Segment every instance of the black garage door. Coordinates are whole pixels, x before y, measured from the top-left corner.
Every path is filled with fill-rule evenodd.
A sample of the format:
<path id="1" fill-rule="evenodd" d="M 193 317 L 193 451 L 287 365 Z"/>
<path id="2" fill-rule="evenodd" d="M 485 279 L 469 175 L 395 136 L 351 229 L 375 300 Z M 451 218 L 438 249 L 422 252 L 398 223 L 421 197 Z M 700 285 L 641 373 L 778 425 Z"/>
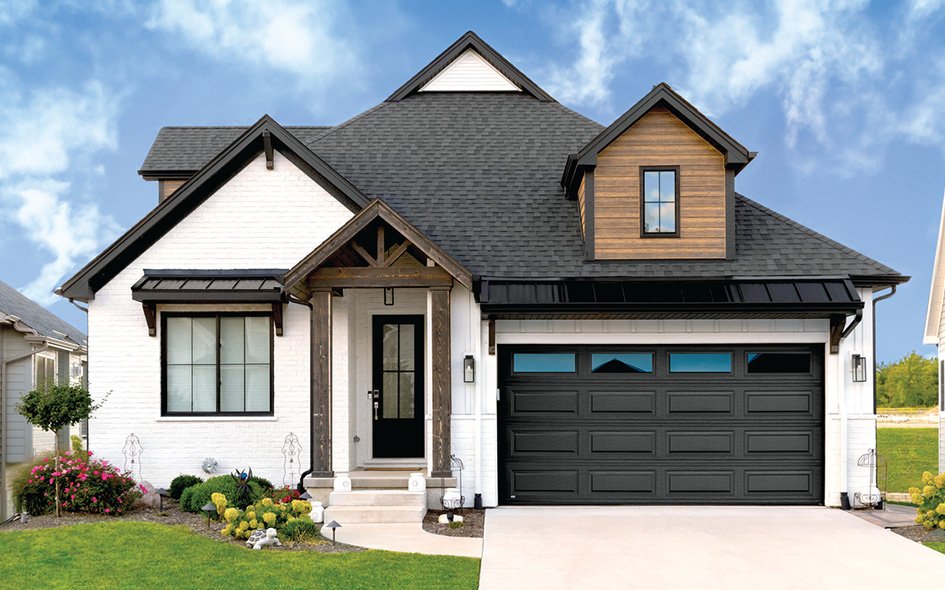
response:
<path id="1" fill-rule="evenodd" d="M 500 347 L 499 449 L 501 502 L 507 504 L 819 504 L 823 502 L 824 379 L 822 346 L 654 347 Z"/>

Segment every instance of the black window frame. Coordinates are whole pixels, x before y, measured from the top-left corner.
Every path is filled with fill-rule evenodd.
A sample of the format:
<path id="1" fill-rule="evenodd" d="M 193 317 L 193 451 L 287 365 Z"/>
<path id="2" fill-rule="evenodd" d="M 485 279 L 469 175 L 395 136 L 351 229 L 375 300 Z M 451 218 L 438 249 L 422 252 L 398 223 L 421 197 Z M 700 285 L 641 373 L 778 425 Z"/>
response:
<path id="1" fill-rule="evenodd" d="M 161 312 L 161 416 L 180 417 L 243 417 L 274 416 L 274 332 L 271 312 L 254 311 L 238 312 L 178 312 Z M 214 412 L 170 412 L 167 408 L 168 397 L 167 386 L 167 319 L 174 317 L 185 317 L 189 318 L 212 317 L 216 318 L 216 406 L 218 410 Z M 269 319 L 268 325 L 270 342 L 269 351 L 269 372 L 270 386 L 269 411 L 264 412 L 254 411 L 235 412 L 231 411 L 223 412 L 219 411 L 221 404 L 221 356 L 220 352 L 221 344 L 220 317 L 265 317 Z"/>
<path id="2" fill-rule="evenodd" d="M 640 191 L 639 202 L 640 234 L 641 238 L 680 238 L 680 166 L 639 166 L 639 179 Z M 669 171 L 674 172 L 674 194 L 675 232 L 646 232 L 645 215 L 645 172 L 666 172 Z"/>

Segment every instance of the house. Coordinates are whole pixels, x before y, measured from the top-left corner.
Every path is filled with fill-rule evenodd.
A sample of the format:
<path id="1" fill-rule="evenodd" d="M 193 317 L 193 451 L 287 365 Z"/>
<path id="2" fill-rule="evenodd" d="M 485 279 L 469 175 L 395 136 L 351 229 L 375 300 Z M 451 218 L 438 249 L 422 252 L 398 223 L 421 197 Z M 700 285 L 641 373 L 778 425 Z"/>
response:
<path id="1" fill-rule="evenodd" d="M 945 472 L 945 324 L 942 320 L 945 313 L 945 299 L 942 294 L 945 290 L 945 206 L 943 206 L 934 264 L 923 343 L 936 345 L 938 350 L 939 384 L 939 472 Z"/>
<path id="2" fill-rule="evenodd" d="M 10 515 L 12 503 L 9 493 L 7 471 L 14 465 L 30 461 L 35 455 L 55 451 L 55 435 L 31 425 L 14 409 L 24 394 L 50 382 L 68 382 L 85 384 L 87 358 L 86 335 L 5 283 L 0 282 L 0 483 L 0 523 Z M 70 436 L 76 434 L 85 438 L 84 423 L 60 431 L 60 443 L 63 450 L 70 449 Z"/>
<path id="3" fill-rule="evenodd" d="M 873 295 L 908 278 L 735 192 L 735 176 L 756 157 L 666 84 L 659 84 L 611 125 L 604 127 L 564 107 L 470 31 L 377 106 L 334 127 L 283 127 L 266 115 L 250 127 L 166 127 L 160 131 L 139 173 L 158 184 L 159 202 L 149 214 L 60 288 L 61 296 L 88 303 L 93 393 L 115 392 L 89 425 L 96 452 L 116 461 L 130 432 L 141 438 L 143 475 L 160 486 L 212 456 L 221 472 L 249 466 L 277 484 L 298 482 L 333 506 L 357 502 L 348 490 L 407 486 L 409 473 L 421 471 L 430 507 L 460 480 L 466 504 L 825 504 L 834 507 L 869 483 L 855 459 L 876 444 L 872 376 Z M 283 450 L 291 434 L 299 438 L 305 471 L 297 475 Z"/>

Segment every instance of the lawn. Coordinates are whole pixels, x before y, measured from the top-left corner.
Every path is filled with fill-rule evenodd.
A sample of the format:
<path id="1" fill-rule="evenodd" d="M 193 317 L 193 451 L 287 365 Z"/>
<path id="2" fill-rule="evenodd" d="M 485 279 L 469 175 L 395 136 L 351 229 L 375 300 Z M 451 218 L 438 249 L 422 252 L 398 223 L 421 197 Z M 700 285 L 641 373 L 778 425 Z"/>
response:
<path id="1" fill-rule="evenodd" d="M 921 482 L 921 477 L 924 470 L 938 474 L 938 428 L 919 428 L 879 427 L 877 431 L 877 452 L 887 458 L 888 472 L 887 492 L 907 492 L 908 488 L 916 486 Z"/>
<path id="2" fill-rule="evenodd" d="M 94 588 L 167 588 L 182 589 L 235 588 L 243 589 L 264 588 L 331 588 L 423 588 L 474 589 L 478 587 L 479 559 L 372 551 L 356 553 L 325 554 L 308 551 L 289 552 L 253 551 L 195 535 L 186 527 L 134 522 L 77 525 L 29 531 L 0 533 L 0 577 L 3 586 L 21 589 Z"/>

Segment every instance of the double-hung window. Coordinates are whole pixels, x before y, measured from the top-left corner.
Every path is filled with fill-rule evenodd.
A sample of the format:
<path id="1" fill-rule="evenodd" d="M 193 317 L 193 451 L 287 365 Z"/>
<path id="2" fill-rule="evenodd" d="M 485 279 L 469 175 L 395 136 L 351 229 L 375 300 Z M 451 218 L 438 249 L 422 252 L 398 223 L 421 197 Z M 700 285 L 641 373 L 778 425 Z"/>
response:
<path id="1" fill-rule="evenodd" d="M 641 233 L 643 237 L 679 237 L 679 166 L 673 167 L 641 167 Z"/>
<path id="2" fill-rule="evenodd" d="M 271 415 L 273 402 L 272 331 L 270 314 L 189 314 L 164 313 L 163 317 L 162 336 L 163 364 L 162 415 Z"/>

